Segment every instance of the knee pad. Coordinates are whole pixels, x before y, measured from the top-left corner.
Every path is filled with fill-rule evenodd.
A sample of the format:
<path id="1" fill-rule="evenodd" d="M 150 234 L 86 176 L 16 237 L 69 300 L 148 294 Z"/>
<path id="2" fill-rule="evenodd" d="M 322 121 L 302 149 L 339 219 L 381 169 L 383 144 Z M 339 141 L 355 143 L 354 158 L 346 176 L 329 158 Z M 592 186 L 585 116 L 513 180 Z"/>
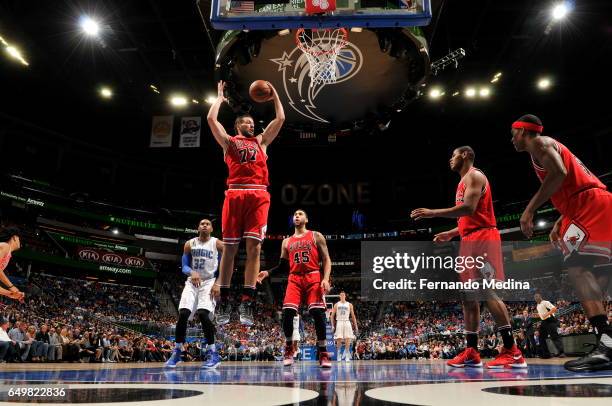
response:
<path id="1" fill-rule="evenodd" d="M 282 311 L 282 325 L 284 334 L 287 339 L 291 339 L 293 335 L 293 320 L 297 313 L 296 309 L 288 308 L 284 308 Z"/>

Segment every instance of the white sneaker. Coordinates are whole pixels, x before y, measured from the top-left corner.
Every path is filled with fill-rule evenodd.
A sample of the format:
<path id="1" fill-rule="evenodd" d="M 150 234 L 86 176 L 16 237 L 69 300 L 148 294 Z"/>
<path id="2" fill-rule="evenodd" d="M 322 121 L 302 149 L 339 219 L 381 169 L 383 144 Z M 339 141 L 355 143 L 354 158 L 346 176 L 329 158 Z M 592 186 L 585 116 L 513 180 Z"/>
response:
<path id="1" fill-rule="evenodd" d="M 351 354 L 349 353 L 347 354 L 345 354 L 345 361 L 346 363 L 350 363 L 352 360 L 351 358 Z"/>

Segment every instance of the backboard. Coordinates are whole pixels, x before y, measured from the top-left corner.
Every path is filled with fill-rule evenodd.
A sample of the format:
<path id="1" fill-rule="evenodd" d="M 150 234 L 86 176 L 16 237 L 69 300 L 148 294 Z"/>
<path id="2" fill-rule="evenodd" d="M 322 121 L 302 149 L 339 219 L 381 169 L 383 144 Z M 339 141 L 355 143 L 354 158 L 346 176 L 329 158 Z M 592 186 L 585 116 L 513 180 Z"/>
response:
<path id="1" fill-rule="evenodd" d="M 305 0 L 252 0 L 248 1 L 230 0 L 212 0 L 211 9 L 211 21 L 214 28 L 222 30 L 278 30 L 294 28 L 311 28 L 356 27 L 371 28 L 423 26 L 428 25 L 431 19 L 431 0 L 335 0 L 335 11 L 317 15 L 308 15 L 305 10 Z"/>

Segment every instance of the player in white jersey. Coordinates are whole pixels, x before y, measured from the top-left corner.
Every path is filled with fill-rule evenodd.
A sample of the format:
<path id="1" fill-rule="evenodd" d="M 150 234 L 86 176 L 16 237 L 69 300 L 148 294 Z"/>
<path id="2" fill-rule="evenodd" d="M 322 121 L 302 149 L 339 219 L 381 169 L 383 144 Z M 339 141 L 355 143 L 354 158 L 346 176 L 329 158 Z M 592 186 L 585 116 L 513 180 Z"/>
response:
<path id="1" fill-rule="evenodd" d="M 351 320 L 355 327 L 355 332 L 358 333 L 357 321 L 352 304 L 346 301 L 346 293 L 342 290 L 340 293 L 340 301 L 335 303 L 331 313 L 331 322 L 334 329 L 334 340 L 336 340 L 336 346 L 338 355 L 337 360 L 342 361 L 343 357 L 346 362 L 350 362 L 352 357 L 351 356 L 350 348 L 351 342 L 355 337 L 351 323 Z M 340 354 L 341 344 L 344 343 L 344 352 L 342 356 Z"/>
<path id="2" fill-rule="evenodd" d="M 218 256 L 223 250 L 223 242 L 211 236 L 213 229 L 211 221 L 203 218 L 198 225 L 198 237 L 189 240 L 185 243 L 182 261 L 182 272 L 188 277 L 184 287 L 179 305 L 179 318 L 177 323 L 175 336 L 176 346 L 170 358 L 164 366 L 174 368 L 181 360 L 181 350 L 186 338 L 187 324 L 196 314 L 200 320 L 207 343 L 207 349 L 204 363 L 202 367 L 210 369 L 219 366 L 220 359 L 215 346 L 215 327 L 212 321 L 216 304 L 211 294 L 212 287 L 216 280 L 218 265 Z"/>

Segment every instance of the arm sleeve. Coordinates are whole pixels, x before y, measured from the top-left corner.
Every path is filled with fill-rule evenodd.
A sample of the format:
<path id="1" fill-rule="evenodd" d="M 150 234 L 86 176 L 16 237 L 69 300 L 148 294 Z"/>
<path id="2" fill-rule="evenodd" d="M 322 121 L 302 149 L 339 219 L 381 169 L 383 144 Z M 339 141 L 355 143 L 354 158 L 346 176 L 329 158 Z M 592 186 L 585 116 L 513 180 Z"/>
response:
<path id="1" fill-rule="evenodd" d="M 191 265 L 191 261 L 192 257 L 191 254 L 185 254 L 185 252 L 182 256 L 182 273 L 186 275 L 190 275 L 192 271 Z"/>
<path id="2" fill-rule="evenodd" d="M 272 275 L 272 273 L 280 271 L 283 272 L 289 271 L 289 263 L 288 259 L 284 258 L 280 258 L 279 263 L 274 267 L 269 270 L 268 271 L 268 276 Z"/>

